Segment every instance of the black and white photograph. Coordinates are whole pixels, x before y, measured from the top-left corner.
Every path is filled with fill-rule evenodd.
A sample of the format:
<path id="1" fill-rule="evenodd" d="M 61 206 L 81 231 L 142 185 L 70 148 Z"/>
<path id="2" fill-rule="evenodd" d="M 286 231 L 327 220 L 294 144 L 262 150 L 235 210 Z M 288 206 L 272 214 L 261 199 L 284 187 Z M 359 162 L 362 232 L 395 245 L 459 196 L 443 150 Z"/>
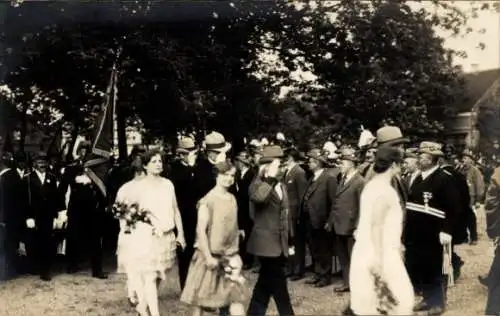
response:
<path id="1" fill-rule="evenodd" d="M 3 0 L 0 9 L 0 315 L 27 316 L 167 316 L 361 315 L 435 316 L 500 316 L 500 0 L 381 0 Z"/>

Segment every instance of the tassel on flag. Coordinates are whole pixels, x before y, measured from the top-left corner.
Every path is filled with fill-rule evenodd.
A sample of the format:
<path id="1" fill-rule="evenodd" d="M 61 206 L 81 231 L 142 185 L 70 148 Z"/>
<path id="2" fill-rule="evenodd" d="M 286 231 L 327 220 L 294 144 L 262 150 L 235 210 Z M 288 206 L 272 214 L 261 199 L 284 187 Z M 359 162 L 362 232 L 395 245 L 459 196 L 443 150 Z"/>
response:
<path id="1" fill-rule="evenodd" d="M 118 76 L 116 61 L 112 70 L 110 81 L 107 88 L 105 100 L 95 124 L 91 149 L 84 164 L 86 174 L 97 186 L 103 194 L 106 197 L 106 189 L 105 182 L 107 174 L 109 170 L 109 159 L 113 152 L 113 139 L 114 115 L 117 97 L 117 74 Z"/>

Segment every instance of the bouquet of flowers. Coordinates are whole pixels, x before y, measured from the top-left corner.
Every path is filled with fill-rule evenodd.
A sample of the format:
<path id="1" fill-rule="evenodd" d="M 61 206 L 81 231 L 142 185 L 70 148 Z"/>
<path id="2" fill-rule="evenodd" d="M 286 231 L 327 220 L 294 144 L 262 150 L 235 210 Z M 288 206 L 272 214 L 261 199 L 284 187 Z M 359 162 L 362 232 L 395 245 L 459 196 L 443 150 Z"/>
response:
<path id="1" fill-rule="evenodd" d="M 377 309 L 380 314 L 384 315 L 388 315 L 390 311 L 394 308 L 394 306 L 398 304 L 398 302 L 389 288 L 387 284 L 377 272 L 371 271 L 374 278 L 375 284 L 375 288 L 378 300 L 378 305 Z"/>
<path id="2" fill-rule="evenodd" d="M 219 273 L 225 278 L 230 281 L 228 288 L 228 300 L 230 304 L 238 304 L 244 302 L 249 295 L 248 289 L 246 285 L 246 279 L 241 275 L 242 267 L 241 259 L 237 254 L 236 256 L 226 257 L 220 258 L 219 263 Z"/>
<path id="3" fill-rule="evenodd" d="M 112 212 L 115 218 L 120 220 L 124 220 L 126 225 L 125 232 L 126 234 L 130 234 L 133 229 L 135 229 L 137 223 L 140 222 L 147 224 L 152 225 L 151 219 L 152 215 L 148 210 L 141 209 L 137 203 L 129 204 L 121 202 L 115 202 L 112 208 Z"/>

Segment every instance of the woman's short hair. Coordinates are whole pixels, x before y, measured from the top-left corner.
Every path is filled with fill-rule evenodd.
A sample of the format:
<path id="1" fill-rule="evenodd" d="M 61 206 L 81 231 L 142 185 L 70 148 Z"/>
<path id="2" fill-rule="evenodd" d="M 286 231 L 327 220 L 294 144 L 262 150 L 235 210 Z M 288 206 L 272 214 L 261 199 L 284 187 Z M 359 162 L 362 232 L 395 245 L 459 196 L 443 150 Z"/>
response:
<path id="1" fill-rule="evenodd" d="M 143 168 L 151 161 L 154 156 L 159 155 L 162 157 L 162 162 L 163 160 L 162 151 L 158 149 L 154 149 L 147 151 L 142 154 L 138 154 L 141 159 L 142 164 Z"/>
<path id="2" fill-rule="evenodd" d="M 381 146 L 383 147 L 379 147 L 375 155 L 374 167 L 373 168 L 374 172 L 378 173 L 382 173 L 386 171 L 391 167 L 393 163 L 402 163 L 403 159 L 403 155 L 402 151 L 398 148 L 386 146 Z"/>
<path id="3" fill-rule="evenodd" d="M 226 160 L 213 165 L 213 173 L 215 177 L 216 177 L 221 174 L 224 174 L 235 168 L 235 167 L 230 161 Z"/>

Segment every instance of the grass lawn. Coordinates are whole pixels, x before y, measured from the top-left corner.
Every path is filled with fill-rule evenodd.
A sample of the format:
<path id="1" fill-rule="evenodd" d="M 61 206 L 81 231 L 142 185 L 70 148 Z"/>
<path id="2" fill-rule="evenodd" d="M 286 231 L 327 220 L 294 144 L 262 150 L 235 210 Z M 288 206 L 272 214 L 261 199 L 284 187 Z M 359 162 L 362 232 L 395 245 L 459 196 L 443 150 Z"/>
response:
<path id="1" fill-rule="evenodd" d="M 0 315 L 5 316 L 12 315 L 19 316 L 42 315 L 46 316 L 59 315 L 63 316 L 82 315 L 135 315 L 134 310 L 129 307 L 126 298 L 124 275 L 111 274 L 109 280 L 99 280 L 91 278 L 87 272 L 73 275 L 60 274 L 55 276 L 51 282 L 44 282 L 33 276 L 27 276 L 11 281 L 0 284 Z M 460 315 L 467 316 L 482 315 L 484 310 L 486 294 L 486 289 L 478 283 L 477 276 L 487 273 L 492 259 L 492 251 L 488 240 L 484 233 L 484 214 L 481 210 L 478 217 L 478 223 L 480 234 L 479 244 L 475 246 L 461 245 L 458 250 L 460 255 L 465 261 L 461 278 L 455 286 L 449 290 L 447 311 L 445 315 Z M 323 289 L 316 289 L 304 284 L 303 281 L 289 283 L 293 306 L 297 315 L 337 315 L 348 303 L 348 294 L 342 295 L 334 294 L 331 286 Z M 161 288 L 160 299 L 162 315 L 189 315 L 189 309 L 178 301 L 179 291 L 176 271 L 172 271 L 170 278 Z M 256 275 L 249 272 L 248 276 L 252 285 L 255 281 Z M 268 314 L 276 314 L 273 302 Z"/>

